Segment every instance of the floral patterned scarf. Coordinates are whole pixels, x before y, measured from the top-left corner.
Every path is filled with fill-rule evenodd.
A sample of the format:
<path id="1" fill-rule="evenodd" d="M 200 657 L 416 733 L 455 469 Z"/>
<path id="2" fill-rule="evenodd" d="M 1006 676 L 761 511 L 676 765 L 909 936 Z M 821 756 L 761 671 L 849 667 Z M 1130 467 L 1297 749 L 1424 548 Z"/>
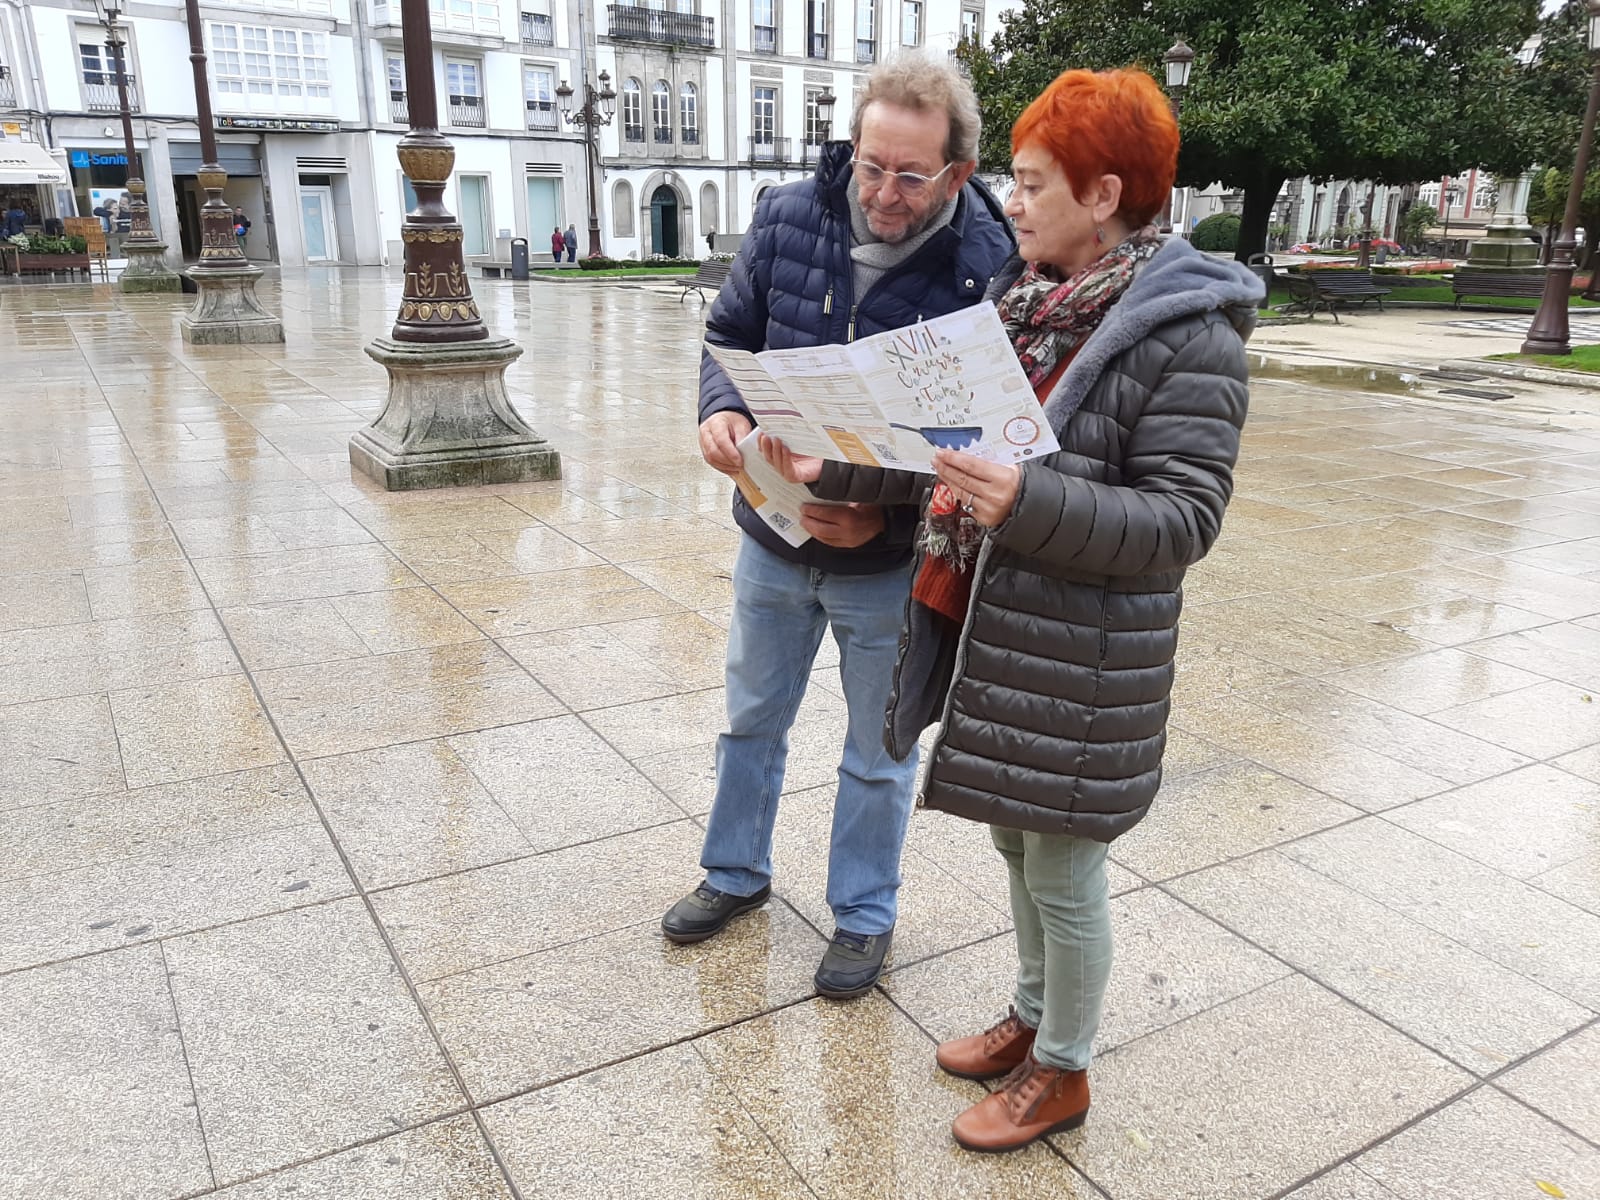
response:
<path id="1" fill-rule="evenodd" d="M 1038 389 L 1065 359 L 1070 359 L 1090 336 L 1131 283 L 1138 267 L 1160 250 L 1161 239 L 1154 225 L 1146 225 L 1064 281 L 1053 277 L 1037 263 L 1029 263 L 998 303 L 998 312 L 1031 385 Z M 961 506 L 951 489 L 941 483 L 934 488 L 919 544 L 928 558 L 940 558 L 957 572 L 968 571 L 986 531 Z"/>

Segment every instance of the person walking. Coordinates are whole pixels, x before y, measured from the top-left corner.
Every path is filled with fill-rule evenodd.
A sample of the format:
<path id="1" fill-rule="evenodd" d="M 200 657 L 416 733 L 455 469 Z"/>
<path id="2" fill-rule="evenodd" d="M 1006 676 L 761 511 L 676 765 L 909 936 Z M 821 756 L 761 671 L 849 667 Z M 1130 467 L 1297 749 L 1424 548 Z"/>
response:
<path id="1" fill-rule="evenodd" d="M 553 261 L 559 265 L 565 248 L 565 240 L 563 232 L 560 227 L 555 226 L 550 242 Z"/>
<path id="2" fill-rule="evenodd" d="M 1262 284 L 1240 264 L 1213 260 L 1151 225 L 1175 179 L 1178 133 L 1167 99 L 1149 75 L 1133 70 L 1064 72 L 1019 116 L 1012 133 L 1014 190 L 1005 209 L 1014 220 L 1020 252 L 988 289 L 1061 449 L 1017 467 L 941 449 L 919 539 L 921 555 L 883 736 L 895 760 L 909 760 L 925 727 L 940 722 L 923 785 L 925 807 L 986 823 L 1007 868 L 1019 963 L 1009 1015 L 986 1031 L 940 1044 L 936 1062 L 953 1076 L 1005 1082 L 953 1122 L 954 1140 L 971 1150 L 1008 1151 L 1083 1122 L 1089 1107 L 1088 1069 L 1113 956 L 1105 862 L 1108 845 L 1146 815 L 1160 783 L 1184 572 L 1208 552 L 1224 520 L 1247 404 L 1246 339 Z M 923 478 L 796 458 L 770 438 L 763 451 L 785 474 L 828 499 L 887 504 L 927 489 Z"/>
<path id="3" fill-rule="evenodd" d="M 838 646 L 848 721 L 833 814 L 827 893 L 836 928 L 814 978 L 819 993 L 842 1000 L 869 991 L 883 970 L 896 919 L 902 845 L 911 808 L 915 758 L 890 758 L 879 735 L 907 593 L 916 509 L 907 505 L 807 506 L 802 522 L 811 539 L 796 549 L 775 534 L 735 491 L 734 516 L 743 533 L 733 576 L 734 596 L 726 665 L 727 730 L 718 738 L 716 787 L 700 861 L 705 880 L 664 914 L 661 930 L 674 943 L 696 942 L 719 933 L 736 915 L 761 907 L 772 893 L 771 847 L 791 728 L 823 635 L 830 627 Z M 840 343 L 974 305 L 1015 245 L 998 203 L 973 176 L 980 119 L 972 87 L 944 62 L 908 55 L 874 69 L 856 111 L 851 140 L 826 147 L 813 177 L 766 193 L 707 319 L 707 342 L 747 350 Z M 733 477 L 743 470 L 737 443 L 753 428 L 752 417 L 723 371 L 705 354 L 700 374 L 700 447 L 707 464 Z"/>
<path id="4" fill-rule="evenodd" d="M 566 252 L 566 262 L 575 262 L 578 239 L 575 223 L 570 223 L 563 236 L 564 245 Z"/>
<path id="5" fill-rule="evenodd" d="M 241 253 L 244 253 L 246 239 L 252 224 L 241 207 L 237 206 L 233 210 L 233 217 L 234 231 Z"/>

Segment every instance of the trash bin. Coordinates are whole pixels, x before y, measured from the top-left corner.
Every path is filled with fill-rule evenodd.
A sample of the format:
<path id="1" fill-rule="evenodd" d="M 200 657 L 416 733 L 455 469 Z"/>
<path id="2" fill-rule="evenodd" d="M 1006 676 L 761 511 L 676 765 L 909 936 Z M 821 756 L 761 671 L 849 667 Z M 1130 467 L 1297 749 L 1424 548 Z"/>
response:
<path id="1" fill-rule="evenodd" d="M 1275 281 L 1275 275 L 1272 255 L 1264 253 L 1258 253 L 1250 256 L 1247 262 L 1248 269 L 1263 281 L 1266 290 L 1262 298 L 1258 303 L 1258 308 L 1264 309 L 1268 307 L 1272 288 Z"/>
<path id="2" fill-rule="evenodd" d="M 527 238 L 512 238 L 510 247 L 511 259 L 511 275 L 514 280 L 527 280 L 529 276 L 529 252 Z"/>

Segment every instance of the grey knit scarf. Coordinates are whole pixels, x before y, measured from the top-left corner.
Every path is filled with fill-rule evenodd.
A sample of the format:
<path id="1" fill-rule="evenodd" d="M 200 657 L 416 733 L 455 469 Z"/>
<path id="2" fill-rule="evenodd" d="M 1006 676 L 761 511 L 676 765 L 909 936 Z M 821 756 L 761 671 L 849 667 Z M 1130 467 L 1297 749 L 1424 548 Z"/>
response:
<path id="1" fill-rule="evenodd" d="M 865 212 L 860 203 L 857 183 L 853 177 L 846 186 L 853 237 L 851 253 L 853 294 L 859 299 L 886 273 L 907 260 L 938 231 L 948 225 L 954 216 L 959 198 L 959 193 L 938 211 L 925 229 L 901 242 L 892 244 L 882 241 L 870 229 Z"/>

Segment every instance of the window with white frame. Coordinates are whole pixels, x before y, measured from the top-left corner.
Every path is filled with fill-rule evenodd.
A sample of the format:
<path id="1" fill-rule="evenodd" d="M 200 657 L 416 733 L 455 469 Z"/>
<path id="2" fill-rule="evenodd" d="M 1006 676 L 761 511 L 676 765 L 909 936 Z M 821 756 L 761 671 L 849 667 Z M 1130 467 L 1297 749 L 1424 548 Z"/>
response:
<path id="1" fill-rule="evenodd" d="M 112 44 L 80 40 L 78 48 L 83 81 L 88 84 L 116 86 L 116 55 Z M 125 74 L 132 74 L 132 67 L 127 46 L 123 47 L 123 66 Z"/>
<path id="2" fill-rule="evenodd" d="M 430 0 L 430 13 L 435 24 L 458 30 L 489 35 L 498 35 L 500 31 L 500 5 L 494 0 Z"/>
<path id="3" fill-rule="evenodd" d="M 921 44 L 922 36 L 922 0 L 902 0 L 902 20 L 901 41 L 904 46 L 917 46 Z"/>
<path id="4" fill-rule="evenodd" d="M 522 0 L 520 16 L 520 34 L 522 42 L 527 45 L 550 46 L 554 45 L 554 26 L 550 0 Z"/>
<path id="5" fill-rule="evenodd" d="M 695 144 L 699 143 L 698 116 L 698 93 L 695 84 L 686 82 L 682 86 L 680 93 L 680 141 L 685 144 Z"/>
<path id="6" fill-rule="evenodd" d="M 856 12 L 856 62 L 861 63 L 873 63 L 876 59 L 876 0 L 858 0 Z"/>
<path id="7" fill-rule="evenodd" d="M 807 0 L 806 17 L 807 35 L 806 56 L 814 58 L 828 58 L 828 24 L 827 0 Z"/>
<path id="8" fill-rule="evenodd" d="M 818 88 L 808 88 L 805 97 L 805 118 L 804 137 L 806 145 L 815 146 L 821 145 L 826 139 L 825 118 L 817 101 L 822 89 Z"/>
<path id="9" fill-rule="evenodd" d="M 752 5 L 753 39 L 753 50 L 757 52 L 775 53 L 777 49 L 777 0 L 753 0 Z"/>
<path id="10" fill-rule="evenodd" d="M 762 147 L 770 155 L 775 146 L 777 102 L 777 88 L 770 86 L 754 86 L 752 94 L 752 141 L 755 146 Z"/>
<path id="11" fill-rule="evenodd" d="M 671 89 L 665 81 L 659 80 L 652 86 L 652 140 L 658 144 L 667 144 L 672 142 L 672 124 L 671 120 L 672 98 Z"/>
<path id="12" fill-rule="evenodd" d="M 325 33 L 254 25 L 212 22 L 210 26 L 212 71 L 218 96 L 267 97 L 300 102 L 287 107 L 325 109 L 331 102 L 331 82 L 328 53 L 328 39 Z"/>
<path id="13" fill-rule="evenodd" d="M 644 134 L 642 107 L 642 86 L 636 78 L 630 77 L 624 81 L 622 93 L 623 140 L 630 142 L 644 142 Z"/>
<path id="14" fill-rule="evenodd" d="M 1422 185 L 1419 189 L 1417 198 L 1419 202 L 1427 204 L 1436 209 L 1440 206 L 1441 185 L 1436 182 Z"/>
<path id="15" fill-rule="evenodd" d="M 477 61 L 446 58 L 445 71 L 451 125 L 480 128 L 486 126 L 486 116 L 484 111 L 481 64 Z"/>
<path id="16" fill-rule="evenodd" d="M 555 73 L 553 67 L 534 64 L 524 64 L 523 75 L 527 129 L 533 130 L 555 130 L 559 128 L 559 120 L 555 99 Z"/>
<path id="17" fill-rule="evenodd" d="M 964 8 L 961 13 L 961 41 L 976 44 L 981 40 L 981 14 L 976 10 Z"/>
<path id="18" fill-rule="evenodd" d="M 1495 182 L 1491 177 L 1480 175 L 1476 178 L 1473 189 L 1472 211 L 1482 213 L 1492 211 L 1495 205 L 1497 193 L 1497 187 Z"/>

